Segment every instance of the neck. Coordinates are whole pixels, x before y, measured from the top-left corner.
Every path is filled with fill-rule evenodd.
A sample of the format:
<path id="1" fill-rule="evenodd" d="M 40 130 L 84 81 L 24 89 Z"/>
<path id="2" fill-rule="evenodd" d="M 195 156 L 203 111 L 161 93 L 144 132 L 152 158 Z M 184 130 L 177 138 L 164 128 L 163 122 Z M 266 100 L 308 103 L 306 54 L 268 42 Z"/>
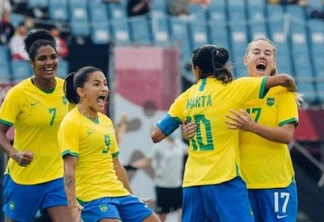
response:
<path id="1" fill-rule="evenodd" d="M 97 112 L 93 110 L 89 107 L 85 105 L 80 103 L 80 104 L 77 105 L 79 112 L 84 116 L 92 120 L 97 120 L 98 118 L 98 112 Z"/>
<path id="2" fill-rule="evenodd" d="M 55 78 L 51 79 L 43 79 L 35 77 L 33 77 L 32 80 L 34 85 L 39 88 L 43 90 L 50 90 L 54 89 L 56 85 L 56 81 Z"/>

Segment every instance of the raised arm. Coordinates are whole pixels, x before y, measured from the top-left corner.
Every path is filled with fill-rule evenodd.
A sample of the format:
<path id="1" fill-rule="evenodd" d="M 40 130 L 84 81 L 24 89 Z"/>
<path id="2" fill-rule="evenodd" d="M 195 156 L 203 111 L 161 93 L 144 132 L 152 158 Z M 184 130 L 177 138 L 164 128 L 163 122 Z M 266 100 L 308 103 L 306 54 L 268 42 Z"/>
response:
<path id="1" fill-rule="evenodd" d="M 278 75 L 270 76 L 269 76 L 266 82 L 265 88 L 268 89 L 272 87 L 278 86 L 282 86 L 287 88 L 290 91 L 295 92 L 297 91 L 297 87 L 295 81 L 292 77 L 287 74 L 276 74 Z"/>

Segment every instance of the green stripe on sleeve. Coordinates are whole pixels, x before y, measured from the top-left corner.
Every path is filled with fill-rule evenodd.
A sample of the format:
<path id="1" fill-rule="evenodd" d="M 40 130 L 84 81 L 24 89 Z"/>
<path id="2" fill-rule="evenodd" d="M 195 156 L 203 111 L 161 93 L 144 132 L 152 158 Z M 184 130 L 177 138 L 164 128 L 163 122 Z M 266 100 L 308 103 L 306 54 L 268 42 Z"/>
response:
<path id="1" fill-rule="evenodd" d="M 279 123 L 279 126 L 283 126 L 283 125 L 291 123 L 295 123 L 295 126 L 299 125 L 298 124 L 298 119 L 296 118 L 292 118 L 290 119 L 289 119 Z"/>
<path id="2" fill-rule="evenodd" d="M 78 153 L 72 152 L 70 150 L 66 150 L 62 152 L 62 157 L 67 156 L 65 155 L 70 155 L 74 157 L 78 157 L 80 155 Z"/>
<path id="3" fill-rule="evenodd" d="M 119 155 L 119 151 L 117 152 L 112 154 L 112 157 L 117 157 Z"/>
<path id="4" fill-rule="evenodd" d="M 264 98 L 269 90 L 267 89 L 266 88 L 266 83 L 268 79 L 268 76 L 266 76 L 262 78 L 261 86 L 259 94 L 259 98 L 262 99 Z"/>
<path id="5" fill-rule="evenodd" d="M 13 126 L 13 123 L 6 121 L 2 119 L 0 119 L 0 123 L 1 123 L 8 126 Z"/>

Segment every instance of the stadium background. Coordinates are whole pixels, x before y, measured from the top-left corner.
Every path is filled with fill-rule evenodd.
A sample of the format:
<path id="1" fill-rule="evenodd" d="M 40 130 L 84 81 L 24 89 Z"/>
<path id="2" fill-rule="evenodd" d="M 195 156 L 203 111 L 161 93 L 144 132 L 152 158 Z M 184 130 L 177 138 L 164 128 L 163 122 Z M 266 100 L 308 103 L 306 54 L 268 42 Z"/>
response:
<path id="1" fill-rule="evenodd" d="M 168 0 L 152 0 L 149 14 L 130 17 L 126 15 L 126 0 L 122 0 L 121 3 L 109 3 L 98 0 L 14 0 L 11 21 L 16 26 L 26 19 L 36 27 L 47 28 L 55 24 L 69 43 L 70 54 L 64 59 L 60 61 L 58 75 L 64 78 L 66 74 L 86 65 L 92 65 L 102 69 L 107 76 L 111 92 L 106 110 L 107 114 L 117 123 L 121 112 L 127 112 L 129 117 L 128 130 L 120 145 L 122 162 L 126 164 L 148 153 L 152 144 L 150 137 L 151 129 L 158 119 L 163 116 L 174 98 L 194 82 L 189 64 L 191 51 L 203 44 L 210 43 L 222 46 L 230 50 L 234 68 L 235 78 L 247 75 L 242 59 L 249 41 L 256 37 L 267 37 L 276 44 L 278 71 L 288 73 L 295 77 L 300 91 L 304 96 L 305 102 L 300 110 L 300 123 L 295 134 L 295 140 L 290 145 L 291 153 L 295 168 L 299 195 L 299 221 L 324 222 L 324 167 L 323 163 L 324 151 L 324 19 L 311 17 L 312 9 L 324 10 L 324 6 L 322 0 L 308 0 L 308 5 L 304 6 L 298 5 L 270 4 L 265 0 L 212 0 L 207 8 L 195 3 L 189 6 L 190 17 L 168 16 L 167 9 Z M 11 60 L 8 48 L 0 45 L 0 105 L 8 89 L 32 74 L 28 62 Z M 153 186 L 153 172 L 151 168 L 128 173 L 136 195 L 144 197 L 154 197 Z M 27 13 L 38 9 L 44 14 L 41 18 Z M 6 157 L 2 157 L 1 171 L 3 172 Z M 13 130 L 8 134 L 13 139 Z"/>

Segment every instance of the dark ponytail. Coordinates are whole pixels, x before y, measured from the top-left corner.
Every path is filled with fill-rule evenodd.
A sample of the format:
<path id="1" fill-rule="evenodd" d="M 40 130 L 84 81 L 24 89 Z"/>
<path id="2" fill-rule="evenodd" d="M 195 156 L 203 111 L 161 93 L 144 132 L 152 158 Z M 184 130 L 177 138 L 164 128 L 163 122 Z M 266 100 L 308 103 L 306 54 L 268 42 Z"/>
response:
<path id="1" fill-rule="evenodd" d="M 198 67 L 200 71 L 199 76 L 201 78 L 205 78 L 210 76 L 214 76 L 218 80 L 222 81 L 225 84 L 233 80 L 233 76 L 230 68 L 227 64 L 229 57 L 229 52 L 224 48 L 218 47 L 214 45 L 204 45 L 193 52 L 192 63 L 193 67 Z"/>
<path id="2" fill-rule="evenodd" d="M 101 71 L 98 68 L 90 66 L 87 66 L 80 68 L 77 72 L 73 72 L 68 75 L 65 80 L 64 85 L 64 91 L 65 95 L 69 102 L 75 105 L 79 103 L 80 99 L 79 95 L 77 94 L 76 89 L 79 87 L 83 88 L 86 81 L 87 81 L 90 74 L 96 71 Z"/>
<path id="3" fill-rule="evenodd" d="M 74 87 L 74 80 L 75 72 L 71 72 L 65 79 L 64 84 L 64 90 L 65 96 L 70 103 L 76 105 L 79 101 L 80 98 L 79 97 L 77 93 L 76 94 L 76 89 Z"/>

